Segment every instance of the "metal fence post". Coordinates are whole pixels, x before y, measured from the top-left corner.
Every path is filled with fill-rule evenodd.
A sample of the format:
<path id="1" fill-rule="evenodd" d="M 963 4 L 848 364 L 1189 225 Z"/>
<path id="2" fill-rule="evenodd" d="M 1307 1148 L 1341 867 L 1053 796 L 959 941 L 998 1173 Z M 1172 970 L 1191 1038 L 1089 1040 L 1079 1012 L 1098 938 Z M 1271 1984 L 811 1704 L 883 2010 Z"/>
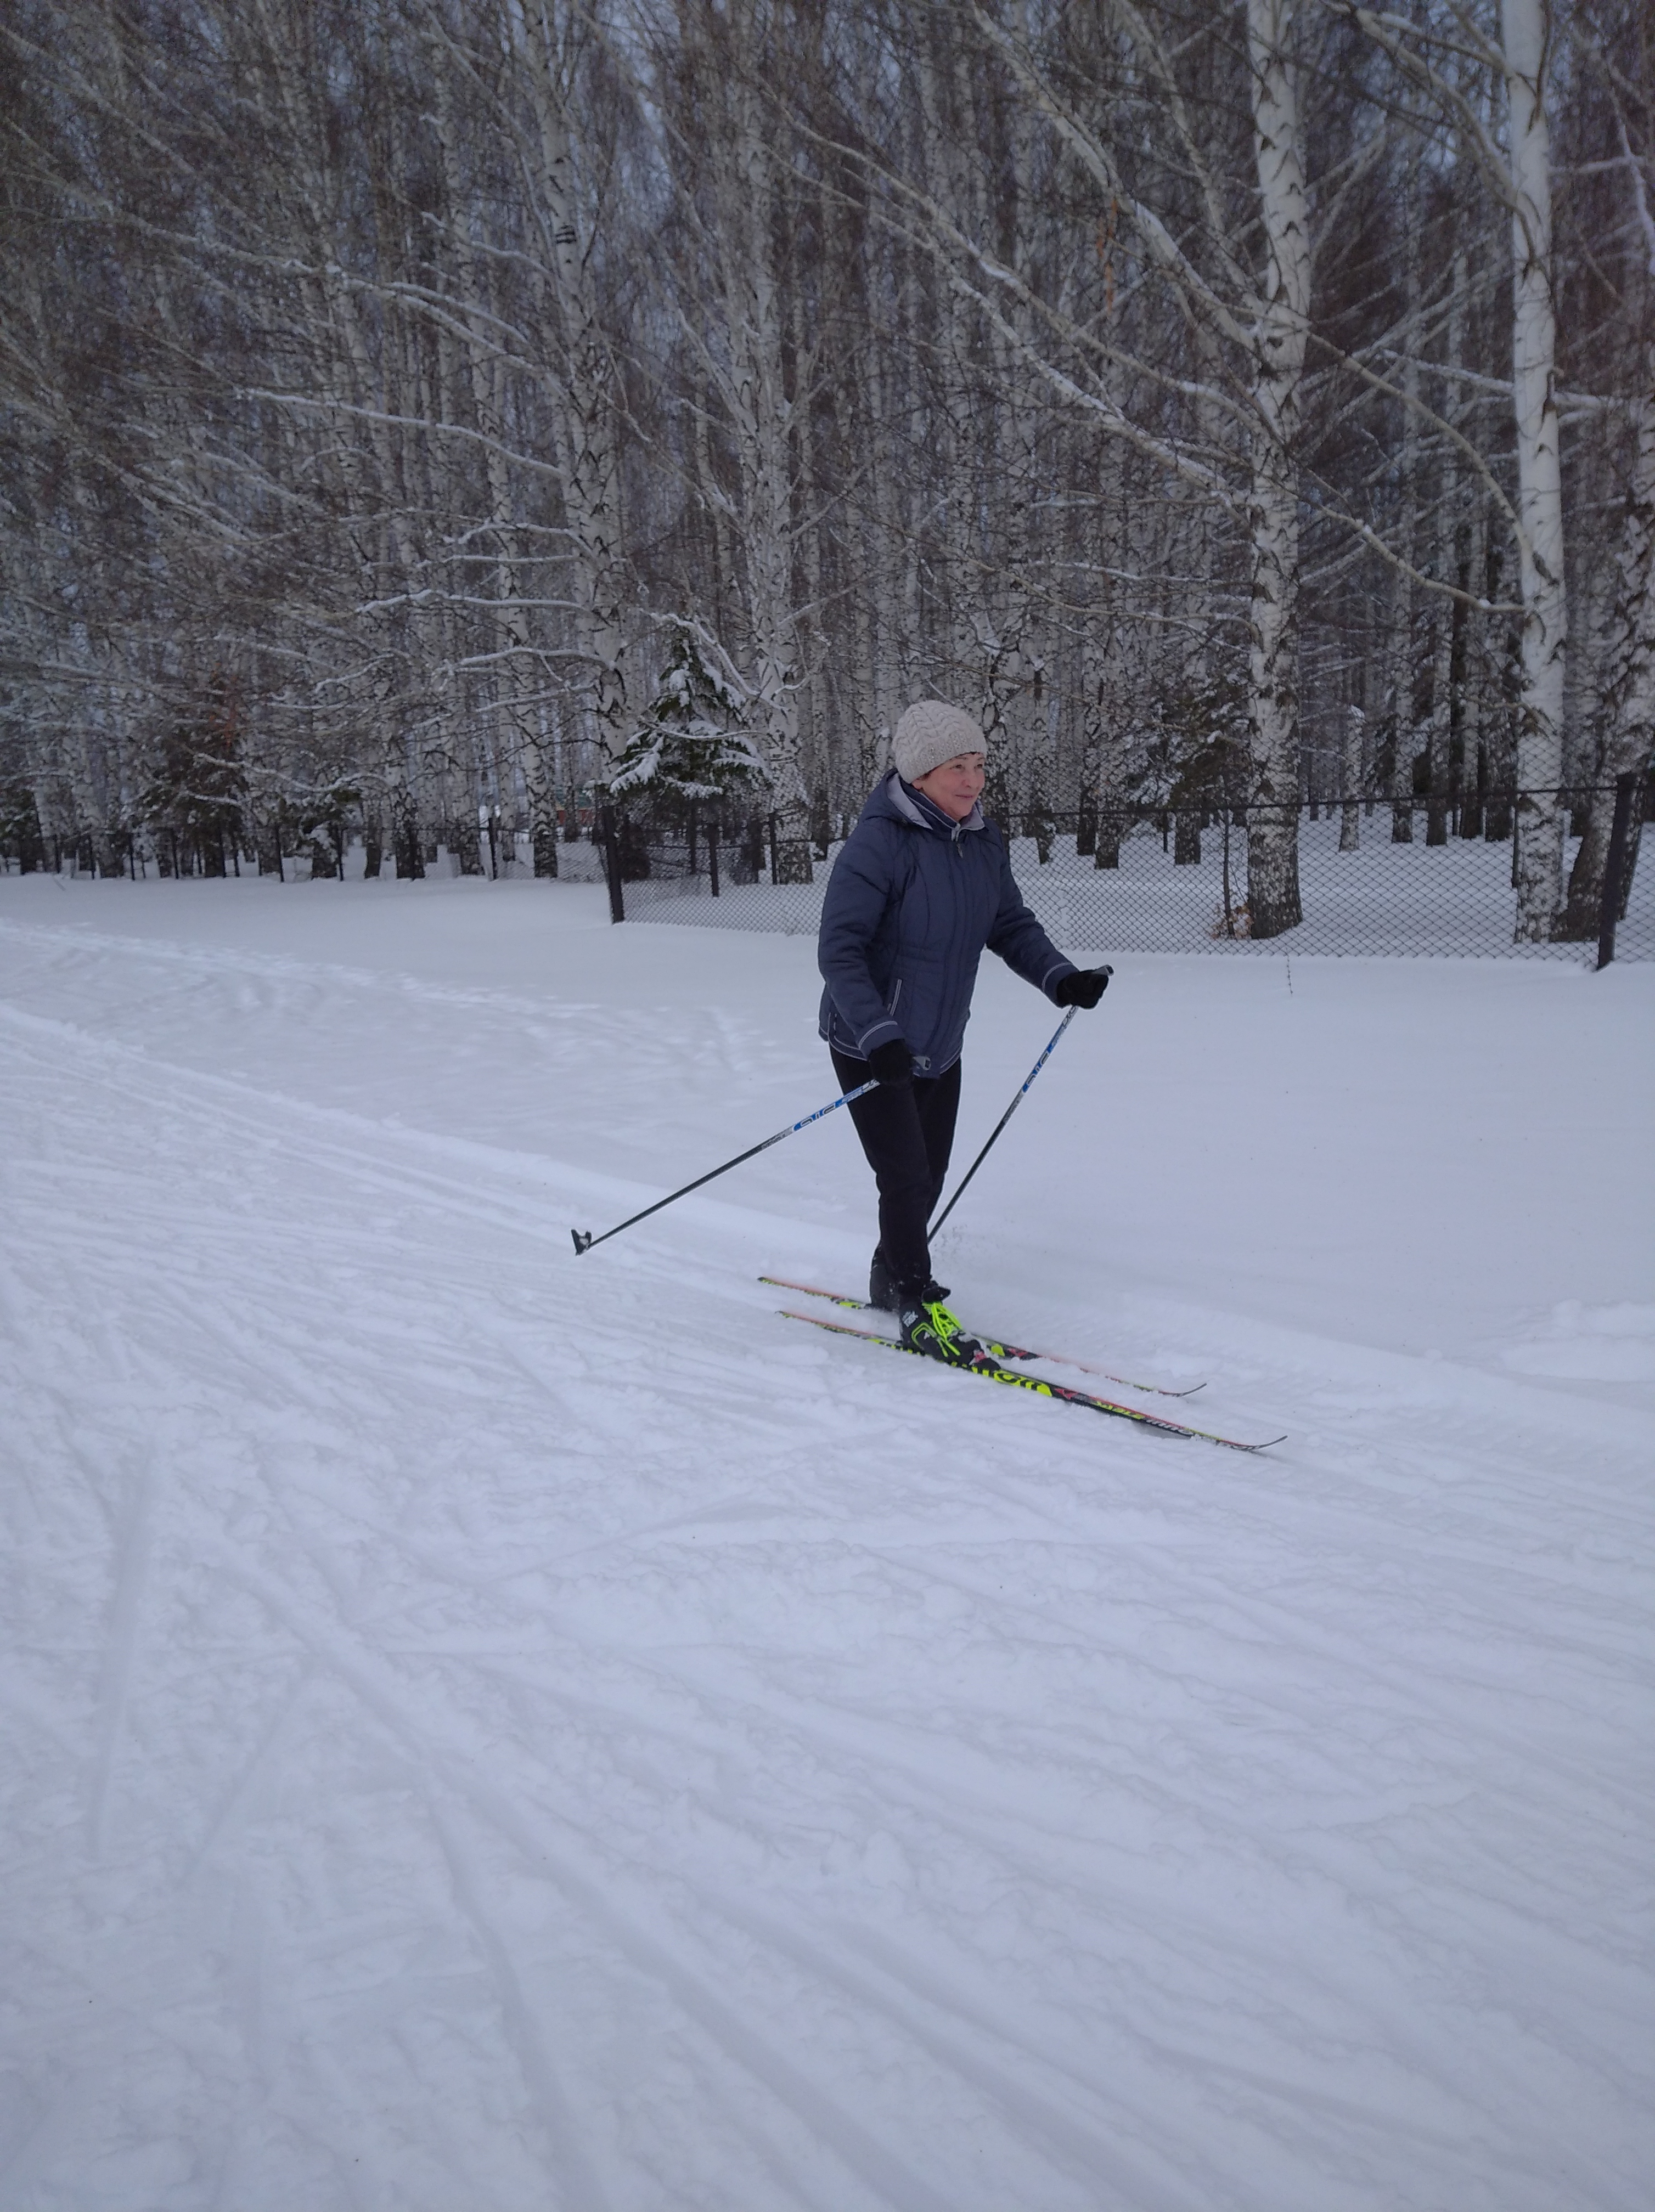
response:
<path id="1" fill-rule="evenodd" d="M 1628 772 L 1616 777 L 1615 807 L 1603 884 L 1597 968 L 1600 970 L 1613 961 L 1632 809 L 1639 780 L 1635 773 Z"/>
<path id="2" fill-rule="evenodd" d="M 621 863 L 618 841 L 614 809 L 611 804 L 605 802 L 599 811 L 608 890 L 611 924 L 624 922 L 625 915 L 621 876 Z"/>
<path id="3" fill-rule="evenodd" d="M 719 852 L 719 820 L 715 812 L 709 817 L 706 826 L 710 893 L 715 899 L 720 896 Z"/>

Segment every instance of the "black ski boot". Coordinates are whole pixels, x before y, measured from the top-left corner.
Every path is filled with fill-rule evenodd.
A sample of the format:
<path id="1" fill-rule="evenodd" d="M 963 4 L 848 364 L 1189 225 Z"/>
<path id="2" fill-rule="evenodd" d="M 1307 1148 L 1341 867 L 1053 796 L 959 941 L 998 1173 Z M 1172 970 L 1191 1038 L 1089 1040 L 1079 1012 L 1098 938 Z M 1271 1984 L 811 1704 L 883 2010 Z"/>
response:
<path id="1" fill-rule="evenodd" d="M 949 1292 L 933 1279 L 917 1295 L 904 1291 L 898 1309 L 901 1325 L 901 1340 L 905 1348 L 950 1364 L 970 1366 L 983 1355 L 982 1343 L 964 1333 L 961 1324 L 945 1303 Z"/>

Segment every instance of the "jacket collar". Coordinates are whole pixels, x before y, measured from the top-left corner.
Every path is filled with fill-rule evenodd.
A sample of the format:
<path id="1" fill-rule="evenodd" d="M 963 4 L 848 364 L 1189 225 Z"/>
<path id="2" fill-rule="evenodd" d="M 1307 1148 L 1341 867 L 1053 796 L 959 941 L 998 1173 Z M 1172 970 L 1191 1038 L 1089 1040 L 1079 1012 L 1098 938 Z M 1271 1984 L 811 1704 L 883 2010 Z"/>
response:
<path id="1" fill-rule="evenodd" d="M 882 792 L 890 805 L 905 820 L 915 827 L 939 830 L 948 836 L 984 829 L 985 822 L 979 802 L 964 820 L 956 823 L 924 794 L 905 782 L 893 767 L 887 774 Z"/>

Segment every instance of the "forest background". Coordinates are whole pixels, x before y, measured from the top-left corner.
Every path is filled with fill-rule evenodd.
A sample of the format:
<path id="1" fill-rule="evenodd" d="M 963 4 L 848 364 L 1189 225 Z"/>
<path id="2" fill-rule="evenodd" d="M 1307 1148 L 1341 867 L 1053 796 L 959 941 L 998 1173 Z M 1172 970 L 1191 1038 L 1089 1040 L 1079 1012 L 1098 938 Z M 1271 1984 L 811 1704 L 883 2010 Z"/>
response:
<path id="1" fill-rule="evenodd" d="M 1234 809 L 1245 821 L 1252 933 L 1296 925 L 1300 802 L 1379 803 L 1385 836 L 1512 840 L 1519 939 L 1597 934 L 1614 779 L 1649 770 L 1655 715 L 1655 27 L 1639 0 L 5 0 L 0 9 L 0 849 L 18 866 L 275 872 L 301 845 L 323 874 L 360 838 L 368 871 L 418 876 L 440 843 L 472 871 L 496 835 L 547 877 L 606 794 L 660 807 L 744 792 L 775 817 L 774 874 L 806 881 L 870 787 L 902 707 L 936 692 L 982 719 L 1001 819 L 1065 811 L 1082 852 L 1110 866 L 1132 806 Z"/>

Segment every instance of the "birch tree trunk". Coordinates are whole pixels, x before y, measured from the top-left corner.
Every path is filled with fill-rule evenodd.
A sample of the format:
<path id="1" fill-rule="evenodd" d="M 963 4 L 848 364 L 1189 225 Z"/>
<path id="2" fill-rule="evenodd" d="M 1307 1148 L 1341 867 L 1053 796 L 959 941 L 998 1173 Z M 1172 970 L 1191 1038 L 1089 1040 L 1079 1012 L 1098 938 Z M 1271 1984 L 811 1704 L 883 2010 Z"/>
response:
<path id="1" fill-rule="evenodd" d="M 1050 625 L 1040 623 L 1035 593 L 1037 574 L 1043 570 L 1039 395 L 1023 365 L 1032 333 L 1021 307 L 1013 307 L 1009 316 L 1023 343 L 1017 347 L 999 326 L 987 334 L 995 395 L 989 410 L 989 451 L 995 473 L 1000 544 L 993 619 L 999 649 L 989 655 L 984 702 L 1002 734 L 998 742 L 1010 758 L 1009 794 L 1024 834 L 1037 837 L 1043 865 L 1050 848 L 1048 811 L 1056 782 L 1055 727 L 1044 698 Z M 1010 195 L 1007 245 L 1013 266 L 1036 267 L 1040 262 L 1031 112 L 1019 100 L 1009 110 L 1005 160 Z M 1027 0 L 1010 0 L 1007 23 L 1020 46 L 1026 46 L 1029 31 Z"/>
<path id="2" fill-rule="evenodd" d="M 818 459 L 812 412 L 807 395 L 811 351 L 806 287 L 795 281 L 790 311 L 789 347 L 796 403 L 788 410 L 789 465 L 802 510 L 794 535 L 804 596 L 805 619 L 794 621 L 796 708 L 801 778 L 806 781 L 812 843 L 820 845 L 824 859 L 831 831 L 824 828 L 824 815 L 831 812 L 833 748 L 823 707 L 825 685 L 817 650 L 823 594 L 823 529 L 816 508 L 818 499 Z M 807 219 L 802 190 L 795 179 L 788 214 L 789 222 L 800 228 Z"/>
<path id="3" fill-rule="evenodd" d="M 1397 487 L 1401 512 L 1397 519 L 1398 547 L 1410 567 L 1417 556 L 1421 376 L 1417 338 L 1421 319 L 1420 177 L 1417 144 L 1409 137 L 1402 176 L 1402 258 L 1406 313 L 1403 333 L 1405 356 L 1400 376 L 1401 414 Z M 1411 576 L 1399 565 L 1390 576 L 1386 703 L 1390 727 L 1391 842 L 1405 844 L 1413 841 L 1413 774 L 1416 747 L 1413 623 L 1414 592 Z"/>
<path id="4" fill-rule="evenodd" d="M 532 872 L 537 878 L 550 878 L 558 876 L 556 761 L 544 702 L 538 703 L 534 718 L 526 731 L 522 762 L 528 812 Z"/>
<path id="5" fill-rule="evenodd" d="M 1616 776 L 1631 771 L 1646 777 L 1655 750 L 1655 378 L 1638 408 L 1636 449 L 1618 557 L 1616 585 L 1606 628 L 1603 684 L 1600 699 L 1597 763 L 1585 829 L 1570 876 L 1567 908 L 1559 934 L 1588 941 L 1597 935 Z M 1634 870 L 1643 812 L 1634 810 L 1632 840 L 1620 893 L 1622 914 Z"/>
<path id="6" fill-rule="evenodd" d="M 1482 696 L 1486 681 L 1483 619 L 1476 609 L 1468 607 L 1464 612 L 1460 653 L 1460 761 L 1455 793 L 1456 834 L 1462 839 L 1480 838 L 1482 833 L 1484 769 L 1482 759 Z M 1485 588 L 1487 568 L 1487 528 L 1483 515 L 1474 510 L 1467 524 L 1462 581 L 1468 592 L 1477 592 Z"/>
<path id="7" fill-rule="evenodd" d="M 800 670 L 794 610 L 792 492 L 780 305 L 771 264 L 770 232 L 775 172 L 755 94 L 744 82 L 736 86 L 734 171 L 725 181 L 740 202 L 726 207 L 725 291 L 732 358 L 730 400 L 736 449 L 747 579 L 751 694 L 777 817 L 775 871 L 778 881 L 808 883 L 812 879 L 798 698 Z"/>
<path id="8" fill-rule="evenodd" d="M 1413 778 L 1415 743 L 1414 708 L 1413 598 L 1411 579 L 1400 564 L 1391 568 L 1385 642 L 1387 672 L 1386 695 L 1390 730 L 1391 842 L 1412 842 Z M 1404 487 L 1415 481 L 1414 441 L 1405 431 L 1401 464 Z M 1413 410 L 1409 407 L 1406 419 L 1412 421 Z M 1405 525 L 1405 535 L 1411 538 L 1413 532 Z"/>
<path id="9" fill-rule="evenodd" d="M 1359 793 L 1363 782 L 1363 757 L 1366 717 L 1361 707 L 1353 702 L 1344 706 L 1340 757 L 1340 782 L 1342 800 L 1339 850 L 1350 853 L 1360 849 Z"/>
<path id="10" fill-rule="evenodd" d="M 1086 611 L 1076 661 L 1080 696 L 1080 749 L 1077 782 L 1076 856 L 1094 859 L 1098 847 L 1100 791 L 1104 769 L 1105 739 L 1104 686 L 1104 665 L 1106 649 L 1104 630 L 1108 614 L 1107 589 L 1092 593 L 1093 603 Z"/>
<path id="11" fill-rule="evenodd" d="M 696 131 L 673 130 L 668 139 L 690 223 L 707 252 L 690 279 L 691 288 L 709 275 L 712 299 L 692 296 L 680 305 L 680 326 L 722 409 L 735 467 L 734 522 L 745 603 L 747 703 L 771 786 L 776 878 L 808 884 L 812 877 L 799 696 L 802 671 L 794 573 L 798 539 L 791 415 L 787 384 L 786 306 L 776 248 L 778 163 L 769 135 L 776 122 L 758 79 L 776 62 L 753 0 L 739 0 L 727 11 L 691 8 L 681 0 L 678 20 L 689 43 L 690 76 L 702 104 Z"/>
<path id="12" fill-rule="evenodd" d="M 1516 936 L 1518 942 L 1543 942 L 1550 937 L 1560 900 L 1563 824 L 1557 789 L 1561 775 L 1567 629 L 1560 441 L 1555 386 L 1555 343 L 1549 138 L 1545 94 L 1554 30 L 1551 0 L 1500 0 L 1514 206 L 1511 230 L 1513 265 L 1513 408 L 1518 461 L 1520 580 L 1523 614 L 1517 748 Z"/>
<path id="13" fill-rule="evenodd" d="M 565 513 L 569 531 L 580 638 L 587 659 L 589 715 L 597 750 L 597 779 L 605 785 L 628 739 L 626 647 L 627 566 L 622 530 L 614 368 L 603 325 L 591 262 L 596 216 L 578 173 L 573 116 L 572 45 L 579 27 L 550 0 L 531 0 L 531 5 L 506 11 L 524 68 L 539 135 L 540 174 L 537 181 L 543 204 L 555 304 L 563 338 L 561 374 L 548 382 L 558 434 Z"/>
<path id="14" fill-rule="evenodd" d="M 1427 741 L 1427 848 L 1447 843 L 1451 799 L 1452 737 L 1458 722 L 1455 683 L 1456 645 L 1463 641 L 1463 619 L 1456 603 L 1437 592 L 1431 612 L 1433 684 Z M 1438 472 L 1433 574 L 1440 584 L 1457 583 L 1459 544 L 1464 503 L 1457 452 L 1451 445 L 1445 445 Z M 1455 254 L 1447 336 L 1448 367 L 1456 373 L 1463 366 L 1469 268 L 1463 248 Z M 1462 387 L 1456 374 L 1448 378 L 1441 410 L 1445 422 L 1457 429 L 1463 412 Z"/>
<path id="15" fill-rule="evenodd" d="M 1275 937 L 1302 921 L 1298 863 L 1299 787 L 1299 689 L 1297 612 L 1299 549 L 1298 439 L 1311 276 L 1298 69 L 1291 58 L 1298 0 L 1249 0 L 1248 27 L 1257 179 L 1267 246 L 1254 398 L 1256 418 L 1249 515 L 1251 545 L 1250 689 L 1253 787 L 1248 848 L 1250 929 L 1254 937 Z"/>
<path id="16" fill-rule="evenodd" d="M 500 693 L 514 701 L 520 685 L 520 658 L 527 641 L 527 625 L 520 605 L 521 566 L 517 535 L 513 527 L 512 489 L 505 441 L 507 426 L 497 349 L 486 337 L 484 319 L 494 308 L 472 246 L 472 215 L 462 179 L 447 73 L 436 68 L 435 123 L 447 182 L 453 253 L 459 302 L 454 319 L 461 328 L 466 384 L 475 422 L 484 434 L 484 459 L 489 495 L 488 521 L 495 548 L 494 607 L 484 610 L 478 627 L 487 644 L 485 690 L 490 704 L 490 745 L 496 790 L 504 789 L 499 759 Z M 463 873 L 484 872 L 476 814 L 468 810 L 463 834 L 457 840 Z M 537 873 L 557 874 L 556 836 L 537 848 Z M 532 741 L 514 705 L 510 710 L 520 748 Z M 439 333 L 451 345 L 455 339 L 444 323 Z"/>
<path id="17" fill-rule="evenodd" d="M 1084 696 L 1082 727 L 1082 792 L 1091 795 L 1093 811 L 1092 851 L 1094 869 L 1117 869 L 1126 823 L 1122 800 L 1124 702 L 1129 689 L 1114 603 L 1115 587 L 1106 581 L 1101 603 L 1088 620 L 1082 643 L 1081 661 Z"/>
<path id="18" fill-rule="evenodd" d="M 970 309 L 952 286 L 942 293 L 938 337 L 942 428 L 942 571 L 947 611 L 946 694 L 988 729 L 995 710 L 987 692 L 986 659 L 994 635 L 984 605 L 976 529 L 978 499 L 978 400 L 971 369 L 972 326 Z M 950 217 L 967 235 L 981 235 L 983 211 L 967 149 L 974 141 L 975 124 L 964 52 L 940 10 L 934 16 L 921 64 L 928 163 Z M 1009 813 L 1007 758 L 989 749 L 986 759 L 985 811 L 1003 821 Z"/>
<path id="19" fill-rule="evenodd" d="M 869 448 L 874 477 L 874 503 L 863 538 L 865 571 L 854 599 L 859 618 L 856 683 L 867 702 L 861 711 L 866 734 L 859 738 L 858 759 L 870 742 L 877 757 L 887 741 L 896 720 L 910 702 L 911 658 L 919 636 L 917 560 L 904 546 L 915 534 L 905 527 L 901 441 L 891 416 L 895 400 L 885 345 L 877 340 L 867 348 L 865 383 L 870 434 Z"/>

